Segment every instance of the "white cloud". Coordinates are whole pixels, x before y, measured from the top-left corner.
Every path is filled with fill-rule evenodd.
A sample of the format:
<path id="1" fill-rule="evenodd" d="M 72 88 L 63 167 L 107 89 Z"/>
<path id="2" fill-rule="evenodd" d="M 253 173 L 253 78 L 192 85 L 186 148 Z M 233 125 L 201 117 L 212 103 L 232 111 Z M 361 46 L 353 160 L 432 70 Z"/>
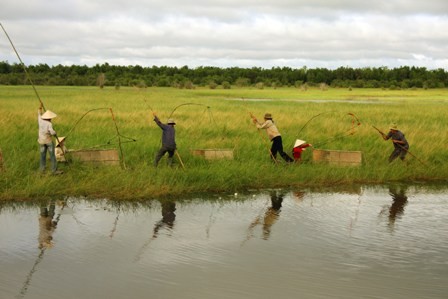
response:
<path id="1" fill-rule="evenodd" d="M 273 66 L 310 67 L 322 67 L 335 68 L 341 66 L 362 67 L 414 65 L 432 68 L 448 68 L 446 56 L 448 48 L 448 5 L 445 0 L 410 1 L 394 0 L 363 1 L 355 0 L 330 1 L 326 0 L 305 1 L 301 0 L 239 0 L 197 0 L 187 1 L 179 0 L 151 1 L 81 0 L 30 0 L 3 0 L 0 18 L 26 64 L 83 64 L 92 65 L 106 62 L 110 64 L 131 65 L 138 64 L 143 66 L 162 65 L 190 66 L 213 65 L 224 67 L 240 66 L 245 67 L 259 66 L 269 68 Z M 17 61 L 7 39 L 0 37 L 0 60 Z"/>

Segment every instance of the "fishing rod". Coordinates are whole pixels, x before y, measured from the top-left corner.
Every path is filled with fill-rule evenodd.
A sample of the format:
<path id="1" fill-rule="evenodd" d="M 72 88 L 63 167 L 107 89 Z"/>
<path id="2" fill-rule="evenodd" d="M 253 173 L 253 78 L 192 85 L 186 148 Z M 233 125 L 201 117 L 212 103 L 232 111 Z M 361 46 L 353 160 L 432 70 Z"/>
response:
<path id="1" fill-rule="evenodd" d="M 209 109 L 212 107 L 203 104 L 193 103 L 184 103 L 182 104 L 181 104 L 175 107 L 172 111 L 169 116 L 169 118 L 171 118 L 174 112 L 179 108 L 183 106 L 194 105 L 207 107 L 205 108 Z"/>
<path id="2" fill-rule="evenodd" d="M 307 127 L 308 124 L 314 119 L 324 114 L 331 113 L 335 111 L 329 111 L 327 112 L 323 112 L 318 114 L 311 117 L 299 131 L 298 134 L 299 137 L 300 135 L 300 134 L 305 127 Z"/>
<path id="3" fill-rule="evenodd" d="M 12 41 L 4 27 L 0 22 L 0 26 L 5 34 L 11 45 L 16 55 L 19 60 L 22 67 L 25 73 L 27 78 L 31 84 L 36 96 L 38 99 L 43 110 L 46 111 L 45 107 L 37 90 L 30 76 L 26 67 L 21 58 Z M 59 143 L 59 139 L 56 133 L 54 136 Z M 62 152 L 65 160 L 67 161 L 64 150 Z"/>
<path id="4" fill-rule="evenodd" d="M 79 123 L 86 115 L 94 111 L 103 110 L 107 110 L 110 108 L 97 108 L 89 110 L 87 112 L 82 115 L 80 119 L 78 119 L 78 120 L 74 125 L 69 131 L 66 136 L 66 138 L 69 136 Z"/>
<path id="5" fill-rule="evenodd" d="M 428 165 L 422 161 L 416 156 L 412 153 L 406 148 L 400 144 L 392 141 L 393 143 L 397 145 L 403 150 L 405 151 L 413 157 L 423 165 L 427 167 L 429 167 L 429 165 Z M 384 140 L 387 136 L 387 135 L 376 127 L 372 125 L 371 126 L 381 134 Z"/>
<path id="6" fill-rule="evenodd" d="M 345 114 L 348 115 L 352 118 L 352 123 L 351 128 L 345 131 L 330 138 L 326 139 L 322 142 L 314 144 L 314 148 L 315 147 L 321 146 L 330 142 L 337 139 L 343 138 L 349 136 L 354 135 L 356 127 L 361 125 L 361 123 L 359 119 L 354 113 L 349 112 Z M 322 113 L 312 117 L 312 119 L 322 114 L 324 113 Z M 310 121 L 306 122 L 309 123 L 309 122 Z"/>
<path id="7" fill-rule="evenodd" d="M 143 98 L 143 100 L 148 108 L 150 109 L 153 114 L 154 112 L 154 111 L 151 106 L 147 103 L 146 99 Z"/>
<path id="8" fill-rule="evenodd" d="M 104 108 L 97 108 L 89 110 L 82 115 L 76 122 L 75 124 L 70 130 L 66 138 L 70 135 L 77 126 L 86 115 L 94 111 L 105 110 L 109 110 L 111 114 L 113 122 L 114 122 L 117 133 L 117 135 L 108 140 L 106 144 L 102 145 L 98 145 L 90 148 L 97 148 L 106 145 L 118 144 L 120 148 L 120 151 L 122 155 L 123 160 L 124 158 L 123 153 L 121 146 L 121 144 L 126 143 L 138 141 L 135 139 L 130 137 L 122 136 L 118 130 L 118 129 L 112 109 L 113 108 L 106 108 L 102 107 Z M 118 137 L 118 139 L 119 139 L 117 143 L 111 143 L 111 140 Z M 120 137 L 124 138 L 129 140 L 123 142 Z M 124 159 L 123 161 L 122 167 L 125 168 Z"/>
<path id="9" fill-rule="evenodd" d="M 27 78 L 31 84 L 34 91 L 38 99 L 44 110 L 46 110 L 43 103 L 31 78 L 26 67 L 21 58 L 12 41 L 2 24 L 0 22 L 0 25 L 5 34 L 9 41 L 16 55 L 20 62 L 27 77 Z"/>
<path id="10" fill-rule="evenodd" d="M 170 114 L 168 118 L 171 118 L 175 111 L 179 108 L 183 106 L 187 106 L 191 105 L 202 106 L 206 107 L 207 110 L 209 115 L 209 119 L 216 125 L 216 121 L 215 120 L 212 112 L 211 111 L 211 107 L 204 104 L 194 103 L 184 103 L 175 107 Z"/>
<path id="11" fill-rule="evenodd" d="M 112 119 L 115 125 L 116 133 L 117 131 L 118 143 L 121 155 L 122 164 L 121 165 L 123 169 L 126 169 L 125 161 L 123 152 L 121 144 L 121 140 L 119 131 L 115 118 L 112 108 L 109 108 L 110 111 L 112 116 Z"/>
<path id="12" fill-rule="evenodd" d="M 312 120 L 324 114 L 331 113 L 335 112 L 333 111 L 326 111 L 328 112 L 323 112 L 313 116 L 302 126 L 297 135 L 297 136 L 301 136 L 300 135 L 304 128 L 305 129 Z M 294 143 L 292 143 L 291 145 L 293 148 Z"/>
<path id="13" fill-rule="evenodd" d="M 185 170 L 185 166 L 181 158 L 179 153 L 178 152 L 176 148 L 175 153 L 183 169 L 184 170 Z"/>
<path id="14" fill-rule="evenodd" d="M 268 142 L 265 142 L 266 145 L 269 153 L 274 162 L 278 165 L 279 162 L 278 161 L 274 156 L 271 150 Z M 251 118 L 254 123 L 258 123 L 258 121 L 254 115 L 250 112 L 249 113 L 249 114 Z M 259 128 L 257 128 L 257 131 L 260 137 L 263 141 L 267 141 L 266 140 L 263 136 Z"/>

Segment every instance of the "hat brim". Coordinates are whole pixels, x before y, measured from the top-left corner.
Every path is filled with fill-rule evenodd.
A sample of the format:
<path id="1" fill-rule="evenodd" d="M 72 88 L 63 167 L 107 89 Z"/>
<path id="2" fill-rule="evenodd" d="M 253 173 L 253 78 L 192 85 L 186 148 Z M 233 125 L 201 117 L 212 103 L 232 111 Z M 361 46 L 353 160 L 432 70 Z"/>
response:
<path id="1" fill-rule="evenodd" d="M 48 110 L 40 116 L 42 117 L 40 118 L 45 119 L 52 119 L 58 116 L 53 112 L 49 110 Z"/>

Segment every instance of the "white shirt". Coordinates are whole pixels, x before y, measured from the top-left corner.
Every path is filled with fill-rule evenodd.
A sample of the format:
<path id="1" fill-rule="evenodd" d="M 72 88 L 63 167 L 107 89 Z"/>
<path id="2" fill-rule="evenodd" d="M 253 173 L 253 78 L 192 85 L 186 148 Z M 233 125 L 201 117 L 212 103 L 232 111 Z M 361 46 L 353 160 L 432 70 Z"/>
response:
<path id="1" fill-rule="evenodd" d="M 276 137 L 281 135 L 278 130 L 276 126 L 273 122 L 272 120 L 268 119 L 262 124 L 256 123 L 257 128 L 262 129 L 266 129 L 266 131 L 270 140 L 271 140 Z"/>
<path id="2" fill-rule="evenodd" d="M 41 112 L 42 111 L 38 110 L 38 118 L 39 130 L 38 143 L 44 145 L 42 144 L 47 144 L 52 142 L 52 140 L 51 136 L 53 136 L 57 134 L 54 130 L 50 121 L 42 119 L 41 116 Z"/>

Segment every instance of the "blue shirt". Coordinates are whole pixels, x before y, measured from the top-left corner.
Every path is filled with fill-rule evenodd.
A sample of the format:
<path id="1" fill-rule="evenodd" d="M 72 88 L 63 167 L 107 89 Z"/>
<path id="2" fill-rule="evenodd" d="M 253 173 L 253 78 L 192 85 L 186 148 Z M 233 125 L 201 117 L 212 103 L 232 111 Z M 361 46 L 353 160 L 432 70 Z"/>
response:
<path id="1" fill-rule="evenodd" d="M 161 122 L 157 116 L 156 117 L 155 115 L 154 120 L 158 126 L 162 129 L 163 133 L 162 134 L 162 146 L 163 146 L 170 149 L 176 149 L 175 136 L 175 130 L 174 125 L 170 125 L 161 123 Z"/>
<path id="2" fill-rule="evenodd" d="M 409 145 L 406 139 L 404 134 L 400 131 L 396 130 L 398 131 L 389 131 L 389 132 L 386 137 L 386 140 L 391 139 L 401 141 L 405 143 L 395 143 L 394 141 L 394 146 L 395 148 L 399 148 L 404 147 L 402 148 L 408 149 L 409 147 Z"/>

